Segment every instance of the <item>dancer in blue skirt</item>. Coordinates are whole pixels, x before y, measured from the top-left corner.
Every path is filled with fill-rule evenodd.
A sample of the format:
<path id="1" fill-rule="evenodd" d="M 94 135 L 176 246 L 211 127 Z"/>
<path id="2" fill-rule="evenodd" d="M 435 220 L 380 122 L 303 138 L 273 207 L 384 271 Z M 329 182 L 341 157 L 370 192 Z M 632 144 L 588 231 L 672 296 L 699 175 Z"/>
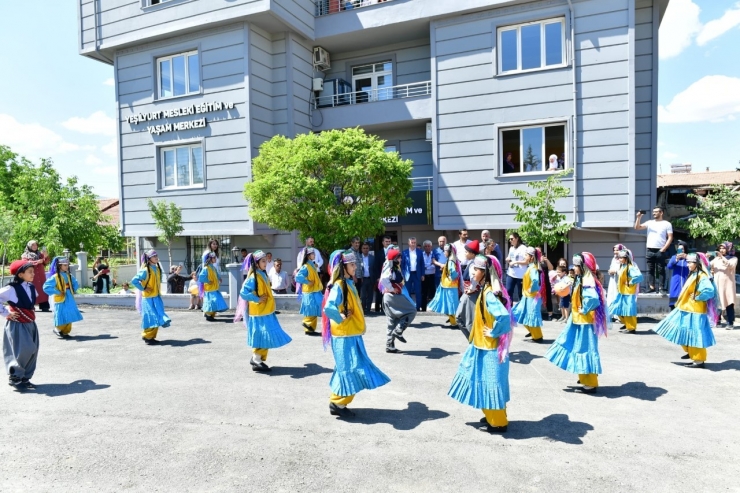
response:
<path id="1" fill-rule="evenodd" d="M 431 311 L 447 315 L 451 327 L 457 327 L 457 322 L 455 316 L 459 303 L 459 299 L 462 292 L 461 285 L 461 270 L 453 245 L 449 244 L 445 244 L 443 252 L 446 258 L 446 262 L 442 270 L 440 282 L 434 297 L 428 304 L 427 308 Z"/>
<path id="2" fill-rule="evenodd" d="M 295 279 L 297 286 L 297 294 L 298 298 L 301 302 L 299 313 L 304 316 L 302 324 L 306 335 L 321 335 L 316 330 L 319 316 L 321 316 L 322 309 L 321 306 L 323 298 L 323 287 L 315 261 L 316 253 L 314 248 L 310 247 L 304 248 L 303 263 L 295 275 Z"/>
<path id="3" fill-rule="evenodd" d="M 160 289 L 163 272 L 158 260 L 158 253 L 154 250 L 148 250 L 141 258 L 142 267 L 130 283 L 137 289 L 136 304 L 137 309 L 142 315 L 142 338 L 147 345 L 158 344 L 156 338 L 159 327 L 166 328 L 170 326 L 172 319 L 165 313 L 162 299 L 160 295 Z"/>
<path id="4" fill-rule="evenodd" d="M 84 320 L 80 312 L 74 299 L 74 295 L 79 288 L 79 284 L 75 278 L 69 273 L 69 258 L 60 256 L 53 259 L 43 287 L 44 292 L 49 295 L 53 303 L 54 325 L 55 325 L 54 334 L 61 338 L 68 338 L 72 329 L 72 324 Z"/>
<path id="5" fill-rule="evenodd" d="M 475 313 L 469 338 L 470 344 L 464 355 L 451 385 L 448 395 L 459 402 L 482 410 L 485 416 L 481 421 L 489 433 L 502 433 L 507 431 L 508 421 L 506 405 L 510 398 L 508 375 L 509 371 L 509 360 L 508 355 L 512 326 L 512 316 L 507 306 L 511 304 L 509 296 L 500 280 L 501 268 L 494 256 L 488 257 L 480 255 L 473 260 L 471 278 L 482 286 L 481 293 L 476 302 Z"/>
<path id="6" fill-rule="evenodd" d="M 220 291 L 220 278 L 217 266 L 218 258 L 214 252 L 209 252 L 204 255 L 206 262 L 200 272 L 198 279 L 199 283 L 203 284 L 204 293 L 202 310 L 207 321 L 215 321 L 214 317 L 216 313 L 225 311 L 229 308 Z"/>
<path id="7" fill-rule="evenodd" d="M 635 333 L 637 326 L 637 295 L 639 291 L 639 285 L 643 278 L 639 268 L 633 262 L 633 257 L 632 253 L 629 249 L 625 248 L 617 252 L 617 257 L 620 264 L 616 276 L 617 279 L 616 286 L 617 293 L 614 299 L 608 306 L 609 316 L 611 317 L 616 316 L 624 324 L 620 331 L 627 333 Z"/>
<path id="8" fill-rule="evenodd" d="M 324 314 L 322 318 L 322 332 L 325 348 L 330 342 L 335 362 L 335 368 L 330 381 L 331 393 L 329 406 L 330 414 L 347 418 L 355 415 L 346 406 L 353 401 L 355 394 L 364 389 L 371 390 L 386 384 L 391 380 L 372 363 L 366 351 L 362 335 L 367 331 L 362 305 L 353 280 L 356 268 L 356 259 L 352 250 L 344 251 L 333 252 L 329 260 L 329 267 L 332 277 L 324 297 Z"/>
<path id="9" fill-rule="evenodd" d="M 542 324 L 542 304 L 543 300 L 547 295 L 544 280 L 544 274 L 541 267 L 541 250 L 531 247 L 526 248 L 525 258 L 529 266 L 522 281 L 522 296 L 520 300 L 513 309 L 513 314 L 518 324 L 522 324 L 529 333 L 524 337 L 531 337 L 532 342 L 540 343 L 543 341 Z"/>

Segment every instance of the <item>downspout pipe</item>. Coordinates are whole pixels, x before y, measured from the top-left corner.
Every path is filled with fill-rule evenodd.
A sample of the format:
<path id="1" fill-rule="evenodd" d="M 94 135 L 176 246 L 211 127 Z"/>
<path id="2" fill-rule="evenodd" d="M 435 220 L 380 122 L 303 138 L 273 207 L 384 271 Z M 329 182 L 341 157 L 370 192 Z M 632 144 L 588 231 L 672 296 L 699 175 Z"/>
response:
<path id="1" fill-rule="evenodd" d="M 571 47 L 572 76 L 573 110 L 572 138 L 571 141 L 572 145 L 571 160 L 573 168 L 573 222 L 578 230 L 578 203 L 577 182 L 578 178 L 577 155 L 578 128 L 577 101 L 576 59 L 575 38 L 575 23 L 574 8 L 571 0 L 567 0 L 569 8 L 571 39 L 570 47 Z"/>

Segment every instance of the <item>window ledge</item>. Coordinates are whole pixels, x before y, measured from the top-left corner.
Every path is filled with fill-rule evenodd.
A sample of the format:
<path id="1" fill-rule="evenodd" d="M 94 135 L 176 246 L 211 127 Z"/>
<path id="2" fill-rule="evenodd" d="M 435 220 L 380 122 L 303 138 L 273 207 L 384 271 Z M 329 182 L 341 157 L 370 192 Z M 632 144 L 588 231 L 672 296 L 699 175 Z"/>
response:
<path id="1" fill-rule="evenodd" d="M 156 193 L 161 193 L 174 192 L 194 190 L 205 190 L 205 184 L 201 185 L 182 187 L 175 187 L 159 188 Z"/>
<path id="2" fill-rule="evenodd" d="M 189 3 L 195 0 L 168 0 L 158 4 L 152 5 L 146 5 L 148 2 L 144 0 L 142 2 L 141 10 L 144 12 L 149 12 L 156 11 L 185 3 Z"/>
<path id="3" fill-rule="evenodd" d="M 560 172 L 571 169 L 566 167 L 565 169 L 559 169 L 555 171 L 528 172 L 513 173 L 503 174 L 497 174 L 495 179 L 511 179 L 511 181 L 525 181 L 527 177 L 537 177 L 548 176 L 553 175 Z"/>
<path id="4" fill-rule="evenodd" d="M 202 86 L 199 92 L 193 92 L 181 95 L 165 97 L 157 98 L 154 99 L 153 103 L 162 102 L 166 102 L 185 98 L 195 96 L 203 96 L 203 91 Z M 155 92 L 157 89 L 155 87 Z"/>
<path id="5" fill-rule="evenodd" d="M 498 78 L 502 78 L 519 75 L 526 74 L 543 72 L 552 71 L 560 69 L 571 69 L 573 64 L 562 64 L 564 65 L 549 66 L 542 68 L 533 69 L 527 70 L 509 71 L 501 73 L 498 73 L 493 77 Z"/>

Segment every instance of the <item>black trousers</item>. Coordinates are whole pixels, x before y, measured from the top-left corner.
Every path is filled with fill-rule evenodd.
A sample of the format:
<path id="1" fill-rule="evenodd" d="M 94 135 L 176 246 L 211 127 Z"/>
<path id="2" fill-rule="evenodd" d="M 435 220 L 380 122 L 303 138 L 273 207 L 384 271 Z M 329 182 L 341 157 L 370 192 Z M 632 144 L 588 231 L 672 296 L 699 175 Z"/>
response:
<path id="1" fill-rule="evenodd" d="M 661 249 L 648 248 L 646 253 L 647 277 L 648 288 L 652 288 L 656 290 L 664 290 L 664 286 L 666 266 L 664 253 L 659 250 Z"/>
<path id="2" fill-rule="evenodd" d="M 422 283 L 422 299 L 421 306 L 422 310 L 426 311 L 427 305 L 430 301 L 434 298 L 436 290 L 435 283 L 435 274 L 426 275 Z"/>

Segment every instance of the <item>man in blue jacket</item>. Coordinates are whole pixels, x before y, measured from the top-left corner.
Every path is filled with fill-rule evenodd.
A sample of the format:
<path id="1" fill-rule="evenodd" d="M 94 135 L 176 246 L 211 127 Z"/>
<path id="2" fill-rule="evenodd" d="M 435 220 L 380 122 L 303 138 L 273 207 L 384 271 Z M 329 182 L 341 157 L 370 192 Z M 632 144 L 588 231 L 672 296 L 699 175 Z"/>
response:
<path id="1" fill-rule="evenodd" d="M 417 241 L 414 236 L 408 239 L 409 248 L 403 251 L 402 255 L 401 268 L 408 292 L 413 296 L 416 304 L 417 311 L 421 311 L 422 301 L 422 282 L 424 279 L 424 271 L 423 250 L 417 247 Z"/>

